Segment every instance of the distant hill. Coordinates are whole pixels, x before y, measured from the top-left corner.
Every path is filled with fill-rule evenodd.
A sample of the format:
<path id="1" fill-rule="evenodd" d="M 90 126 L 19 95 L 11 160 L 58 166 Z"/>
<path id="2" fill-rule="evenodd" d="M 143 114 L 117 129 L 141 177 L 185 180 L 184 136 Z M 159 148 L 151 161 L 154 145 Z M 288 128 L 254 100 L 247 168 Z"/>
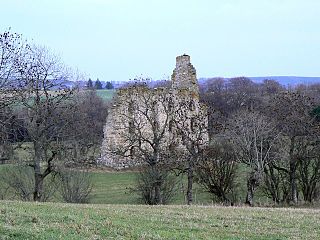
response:
<path id="1" fill-rule="evenodd" d="M 277 81 L 281 84 L 285 86 L 289 85 L 294 86 L 300 84 L 304 84 L 308 85 L 309 84 L 320 83 L 320 77 L 311 77 L 289 76 L 268 76 L 262 77 L 264 76 L 260 77 L 247 77 L 249 78 L 253 81 L 257 83 L 260 83 L 264 81 L 262 80 L 269 79 L 275 80 Z M 73 87 L 77 86 L 84 89 L 87 83 L 86 81 L 80 81 L 76 82 L 72 81 L 65 81 L 64 84 L 69 87 Z M 133 81 L 111 81 L 115 89 L 119 88 L 127 83 Z M 155 80 L 151 82 L 150 81 L 150 86 L 156 85 L 164 81 L 162 80 Z M 211 78 L 199 78 L 198 80 L 200 85 L 201 85 Z M 106 83 L 105 81 L 101 81 L 103 88 L 105 87 Z M 224 78 L 227 79 L 231 79 L 229 78 Z"/>
<path id="2" fill-rule="evenodd" d="M 281 84 L 283 85 L 287 85 L 308 84 L 320 83 L 320 77 L 308 77 L 290 76 L 270 76 L 266 77 L 248 77 L 251 79 L 255 82 L 261 82 L 266 79 L 272 79 L 277 81 Z"/>
<path id="3" fill-rule="evenodd" d="M 320 77 L 311 77 L 291 76 L 266 76 L 264 77 L 247 77 L 249 78 L 253 81 L 257 83 L 260 83 L 264 81 L 262 80 L 269 79 L 275 80 L 277 81 L 281 84 L 285 86 L 291 85 L 292 86 L 300 84 L 305 84 L 307 85 L 316 83 L 320 83 Z M 204 82 L 210 78 L 200 78 L 199 80 L 200 84 Z M 225 78 L 228 79 L 230 78 Z"/>

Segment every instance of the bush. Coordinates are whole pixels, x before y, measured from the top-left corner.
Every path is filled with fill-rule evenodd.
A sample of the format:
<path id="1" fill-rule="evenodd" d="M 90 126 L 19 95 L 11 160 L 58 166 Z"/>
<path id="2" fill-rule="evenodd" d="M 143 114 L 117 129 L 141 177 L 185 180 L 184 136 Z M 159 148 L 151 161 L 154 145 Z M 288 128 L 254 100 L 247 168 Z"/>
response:
<path id="1" fill-rule="evenodd" d="M 137 183 L 135 190 L 140 196 L 142 201 L 146 204 L 151 205 L 164 204 L 168 204 L 172 199 L 175 193 L 177 182 L 175 176 L 171 175 L 168 171 L 158 169 L 147 166 L 141 170 L 136 179 Z"/>
<path id="2" fill-rule="evenodd" d="M 28 166 L 24 165 L 16 165 L 14 166 L 6 166 L 2 171 L 3 173 L 1 174 L 2 190 L 7 190 L 1 194 L 6 194 L 6 196 L 0 196 L 4 199 L 8 199 L 9 192 L 13 193 L 13 198 L 17 198 L 23 201 L 33 201 L 34 185 L 34 172 L 32 168 Z M 42 198 L 39 200 L 44 202 L 49 200 L 53 195 L 55 191 L 54 184 L 55 178 L 52 176 L 45 179 L 44 184 Z"/>
<path id="3" fill-rule="evenodd" d="M 91 191 L 93 186 L 91 177 L 89 173 L 88 172 L 72 170 L 63 170 L 58 173 L 59 179 L 58 184 L 59 182 L 58 190 L 60 193 L 64 201 L 70 203 L 87 203 L 89 200 Z"/>
<path id="4" fill-rule="evenodd" d="M 235 160 L 235 156 L 230 145 L 226 143 L 215 143 L 210 146 L 205 150 L 203 158 L 200 159 L 197 168 L 197 175 L 199 183 L 211 194 L 218 199 L 226 204 L 233 204 L 236 199 L 235 192 L 235 184 L 236 170 L 237 166 Z"/>

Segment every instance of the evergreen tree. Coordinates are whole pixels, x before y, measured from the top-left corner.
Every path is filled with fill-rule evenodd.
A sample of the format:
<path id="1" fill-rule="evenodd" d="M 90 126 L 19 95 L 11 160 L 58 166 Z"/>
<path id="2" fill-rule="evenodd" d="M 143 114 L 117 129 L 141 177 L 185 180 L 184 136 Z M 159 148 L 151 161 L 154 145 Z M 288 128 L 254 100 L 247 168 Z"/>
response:
<path id="1" fill-rule="evenodd" d="M 97 89 L 102 89 L 102 87 L 103 89 L 102 84 L 98 78 L 95 83 L 95 84 L 94 88 Z"/>
<path id="2" fill-rule="evenodd" d="M 93 83 L 91 79 L 90 77 L 87 83 L 87 86 L 86 87 L 90 89 L 94 88 L 93 87 Z"/>
<path id="3" fill-rule="evenodd" d="M 114 89 L 114 87 L 112 83 L 108 81 L 106 84 L 105 88 L 108 89 Z"/>

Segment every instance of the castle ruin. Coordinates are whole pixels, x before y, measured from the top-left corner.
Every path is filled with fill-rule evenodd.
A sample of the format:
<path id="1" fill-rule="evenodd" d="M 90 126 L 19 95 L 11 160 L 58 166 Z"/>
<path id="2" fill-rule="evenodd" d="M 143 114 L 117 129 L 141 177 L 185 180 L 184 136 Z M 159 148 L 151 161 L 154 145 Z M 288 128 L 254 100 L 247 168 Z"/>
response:
<path id="1" fill-rule="evenodd" d="M 200 132 L 200 125 L 207 129 L 207 119 L 206 106 L 199 101 L 199 87 L 196 76 L 196 71 L 190 61 L 190 56 L 186 55 L 176 57 L 176 66 L 173 72 L 169 86 L 156 88 L 150 88 L 143 84 L 138 84 L 120 89 L 118 90 L 111 106 L 109 112 L 104 130 L 104 138 L 101 149 L 101 156 L 100 163 L 110 167 L 120 169 L 141 164 L 138 159 L 132 159 L 133 152 L 138 150 L 147 151 L 151 149 L 150 142 L 156 137 L 160 137 L 162 151 L 165 152 L 173 146 L 178 147 L 182 150 L 184 149 L 184 144 L 179 133 L 182 130 L 188 130 L 189 137 L 197 139 L 204 142 L 208 142 L 208 135 L 206 131 Z"/>

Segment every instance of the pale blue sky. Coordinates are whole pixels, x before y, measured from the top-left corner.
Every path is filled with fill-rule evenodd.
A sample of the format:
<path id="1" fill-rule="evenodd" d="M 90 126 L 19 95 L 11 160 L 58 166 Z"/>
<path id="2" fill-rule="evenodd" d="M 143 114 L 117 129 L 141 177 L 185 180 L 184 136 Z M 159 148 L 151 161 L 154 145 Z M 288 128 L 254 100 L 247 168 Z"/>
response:
<path id="1" fill-rule="evenodd" d="M 104 81 L 113 80 L 126 80 L 141 74 L 157 79 L 171 74 L 175 64 L 175 56 L 185 53 L 189 54 L 199 77 L 225 76 L 223 77 L 244 76 L 286 75 L 320 76 L 320 0 L 185 0 L 77 0 L 0 0 L 0 32 L 5 31 L 8 27 L 39 44 L 44 44 L 62 56 L 66 63 L 85 72 L 94 79 L 99 78 Z"/>

